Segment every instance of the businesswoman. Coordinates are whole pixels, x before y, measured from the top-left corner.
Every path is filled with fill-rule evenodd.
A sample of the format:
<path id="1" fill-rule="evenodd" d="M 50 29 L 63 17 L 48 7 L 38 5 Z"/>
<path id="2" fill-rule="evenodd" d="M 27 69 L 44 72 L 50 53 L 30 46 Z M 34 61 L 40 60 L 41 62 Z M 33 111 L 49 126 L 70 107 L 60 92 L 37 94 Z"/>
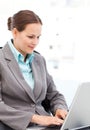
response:
<path id="1" fill-rule="evenodd" d="M 15 14 L 11 17 L 8 18 L 8 30 L 10 30 L 12 34 L 12 39 L 9 40 L 1 50 L 0 48 L 0 121 L 2 122 L 11 128 L 15 130 L 26 130 L 27 127 L 34 124 L 38 125 L 38 124 L 43 126 L 56 125 L 61 125 L 63 122 L 66 116 L 67 112 L 67 105 L 65 101 L 64 96 L 56 90 L 56 87 L 51 76 L 48 73 L 46 66 L 45 59 L 38 52 L 34 51 L 35 47 L 38 45 L 41 34 L 42 26 L 42 22 L 38 15 L 36 15 L 33 11 L 27 10 L 21 10 Z"/>

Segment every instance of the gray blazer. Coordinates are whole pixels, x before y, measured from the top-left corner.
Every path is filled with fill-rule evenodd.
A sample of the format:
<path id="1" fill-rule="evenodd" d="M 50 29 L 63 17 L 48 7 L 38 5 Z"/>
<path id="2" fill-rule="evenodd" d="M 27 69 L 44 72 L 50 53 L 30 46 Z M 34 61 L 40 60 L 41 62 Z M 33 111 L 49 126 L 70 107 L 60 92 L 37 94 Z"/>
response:
<path id="1" fill-rule="evenodd" d="M 34 78 L 35 85 L 34 86 L 34 90 L 31 89 L 24 79 L 24 78 L 21 72 L 18 64 L 13 54 L 10 49 L 8 44 L 7 44 L 1 49 L 0 50 L 0 120 L 12 128 L 16 130 L 26 130 L 26 129 L 30 122 L 33 115 L 33 114 L 48 115 L 49 113 L 45 111 L 44 107 L 42 105 L 42 101 L 47 98 L 49 101 L 50 99 L 50 105 L 51 111 L 54 115 L 56 109 L 58 108 L 67 109 L 67 106 L 63 95 L 56 90 L 56 87 L 51 76 L 48 74 L 45 61 L 43 57 L 39 54 L 35 52 L 35 56 L 33 60 L 31 65 Z"/>

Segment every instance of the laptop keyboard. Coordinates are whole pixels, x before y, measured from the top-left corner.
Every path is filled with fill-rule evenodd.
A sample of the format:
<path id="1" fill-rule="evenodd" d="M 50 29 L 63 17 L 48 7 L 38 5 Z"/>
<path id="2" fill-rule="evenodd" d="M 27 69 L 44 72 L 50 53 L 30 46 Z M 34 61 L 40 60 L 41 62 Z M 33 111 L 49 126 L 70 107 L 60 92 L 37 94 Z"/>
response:
<path id="1" fill-rule="evenodd" d="M 40 130 L 60 130 L 61 126 L 48 126 L 50 127 L 46 127 Z"/>

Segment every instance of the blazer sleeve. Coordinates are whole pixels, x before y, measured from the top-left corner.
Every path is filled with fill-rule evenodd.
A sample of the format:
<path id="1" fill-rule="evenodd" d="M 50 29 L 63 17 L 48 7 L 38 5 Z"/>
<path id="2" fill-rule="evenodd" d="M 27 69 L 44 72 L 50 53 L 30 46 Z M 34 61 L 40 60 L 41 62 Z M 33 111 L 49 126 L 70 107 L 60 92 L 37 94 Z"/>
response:
<path id="1" fill-rule="evenodd" d="M 52 77 L 48 72 L 47 70 L 47 66 L 46 68 L 46 72 L 47 82 L 47 91 L 46 98 L 46 102 L 51 103 L 47 106 L 49 106 L 52 113 L 55 114 L 56 109 L 60 109 L 58 108 L 68 110 L 68 108 L 64 95 L 57 90 L 56 86 Z M 44 61 L 45 67 L 46 65 L 46 63 L 44 59 Z"/>

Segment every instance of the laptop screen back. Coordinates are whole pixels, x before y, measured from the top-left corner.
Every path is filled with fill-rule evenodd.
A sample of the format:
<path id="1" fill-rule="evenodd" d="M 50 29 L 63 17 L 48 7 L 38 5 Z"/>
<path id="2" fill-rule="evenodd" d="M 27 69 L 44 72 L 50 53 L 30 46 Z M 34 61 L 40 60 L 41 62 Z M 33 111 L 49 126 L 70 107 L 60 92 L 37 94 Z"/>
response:
<path id="1" fill-rule="evenodd" d="M 73 129 L 75 128 L 89 126 L 90 124 L 90 83 L 84 83 L 80 85 L 77 90 L 71 105 L 70 108 L 69 112 L 65 120 L 63 126 L 62 124 L 61 130 L 69 129 Z"/>

